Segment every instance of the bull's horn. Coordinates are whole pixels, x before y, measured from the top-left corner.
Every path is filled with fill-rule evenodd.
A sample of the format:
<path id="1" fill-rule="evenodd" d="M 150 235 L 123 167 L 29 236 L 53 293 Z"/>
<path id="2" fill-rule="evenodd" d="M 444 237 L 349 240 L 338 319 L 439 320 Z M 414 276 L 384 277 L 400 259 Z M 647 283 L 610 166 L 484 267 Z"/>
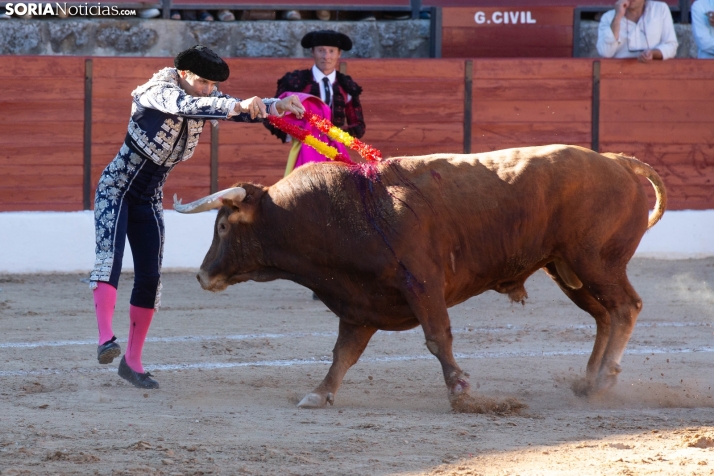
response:
<path id="1" fill-rule="evenodd" d="M 180 199 L 178 199 L 176 194 L 174 194 L 174 201 L 173 208 L 180 213 L 197 213 L 213 209 L 219 208 L 223 205 L 221 199 L 231 199 L 241 201 L 246 197 L 246 190 L 241 187 L 235 187 L 220 191 L 208 196 L 187 204 L 182 204 Z"/>

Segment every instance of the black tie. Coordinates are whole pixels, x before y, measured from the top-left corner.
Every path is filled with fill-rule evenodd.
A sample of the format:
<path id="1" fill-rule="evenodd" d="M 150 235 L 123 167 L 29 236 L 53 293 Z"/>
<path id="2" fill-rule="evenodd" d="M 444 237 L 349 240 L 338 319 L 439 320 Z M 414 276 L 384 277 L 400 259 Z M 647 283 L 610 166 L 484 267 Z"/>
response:
<path id="1" fill-rule="evenodd" d="M 331 85 L 328 78 L 327 77 L 323 77 L 322 81 L 323 81 L 325 93 L 325 103 L 328 105 L 332 104 L 331 103 Z"/>

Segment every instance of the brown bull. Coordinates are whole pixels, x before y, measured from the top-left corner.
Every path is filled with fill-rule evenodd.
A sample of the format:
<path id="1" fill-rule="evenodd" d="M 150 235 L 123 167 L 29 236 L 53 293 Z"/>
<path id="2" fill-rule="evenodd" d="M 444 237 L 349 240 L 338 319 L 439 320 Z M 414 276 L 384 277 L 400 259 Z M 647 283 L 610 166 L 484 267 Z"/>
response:
<path id="1" fill-rule="evenodd" d="M 586 395 L 602 392 L 614 385 L 621 370 L 619 363 L 643 303 L 626 276 L 626 267 L 646 230 L 660 219 L 667 203 L 663 182 L 651 167 L 633 158 L 612 154 L 600 154 L 580 147 L 555 145 L 468 155 L 438 154 L 420 157 L 395 158 L 374 166 L 350 167 L 332 162 L 304 166 L 269 188 L 245 183 L 190 204 L 176 206 L 179 211 L 192 212 L 219 207 L 213 241 L 197 276 L 203 289 L 219 291 L 239 282 L 287 279 L 311 289 L 339 318 L 339 333 L 333 353 L 333 362 L 325 379 L 298 404 L 302 407 L 322 407 L 333 400 L 347 370 L 356 363 L 376 330 L 400 331 L 422 326 L 428 350 L 440 360 L 452 405 L 459 409 L 468 398 L 468 376 L 459 368 L 452 354 L 452 336 L 447 308 L 489 290 L 507 294 L 514 302 L 526 299 L 525 280 L 541 267 L 577 306 L 593 315 L 598 330 L 586 375 L 576 392 Z M 656 206 L 648 221 L 647 195 L 637 176 L 644 176 L 655 186 Z"/>

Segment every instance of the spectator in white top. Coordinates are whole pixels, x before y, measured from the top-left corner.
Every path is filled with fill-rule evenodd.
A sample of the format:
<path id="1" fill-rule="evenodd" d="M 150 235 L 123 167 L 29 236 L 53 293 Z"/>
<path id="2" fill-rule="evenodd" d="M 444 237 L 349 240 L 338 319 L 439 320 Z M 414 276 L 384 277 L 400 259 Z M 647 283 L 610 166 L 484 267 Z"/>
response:
<path id="1" fill-rule="evenodd" d="M 644 63 L 654 60 L 663 60 L 675 57 L 678 44 L 669 7 L 663 2 L 644 0 L 617 0 L 614 10 L 607 11 L 602 17 L 599 25 L 597 47 L 598 53 L 605 58 L 635 58 Z"/>
<path id="2" fill-rule="evenodd" d="M 692 5 L 691 12 L 691 17 L 693 35 L 698 48 L 698 58 L 710 59 L 714 58 L 714 0 L 698 0 Z"/>

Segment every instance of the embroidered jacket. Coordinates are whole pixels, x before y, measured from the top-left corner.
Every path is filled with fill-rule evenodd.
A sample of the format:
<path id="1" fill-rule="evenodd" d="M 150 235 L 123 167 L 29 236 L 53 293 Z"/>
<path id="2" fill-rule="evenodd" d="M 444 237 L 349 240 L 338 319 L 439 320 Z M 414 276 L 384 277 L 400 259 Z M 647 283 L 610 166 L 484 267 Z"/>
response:
<path id="1" fill-rule="evenodd" d="M 359 97 L 363 89 L 347 75 L 336 72 L 335 88 L 333 84 L 332 115 L 332 123 L 357 138 L 361 138 L 365 132 L 366 126 L 364 121 L 362 108 Z M 310 94 L 320 98 L 319 84 L 314 81 L 311 68 L 306 70 L 297 70 L 285 74 L 277 83 L 278 87 L 275 95 L 276 97 L 285 92 L 302 92 Z M 287 135 L 265 121 L 264 125 L 276 136 L 285 142 Z M 351 96 L 351 100 L 346 102 L 347 93 Z"/>
<path id="2" fill-rule="evenodd" d="M 240 100 L 215 90 L 207 97 L 191 97 L 179 86 L 179 76 L 176 68 L 165 68 L 154 74 L 150 81 L 138 87 L 132 92 L 133 102 L 125 143 L 131 149 L 143 157 L 150 160 L 158 165 L 171 166 L 181 161 L 187 160 L 193 155 L 206 119 L 225 119 L 240 122 L 258 122 L 262 119 L 251 119 L 249 114 L 234 114 L 233 109 Z M 264 103 L 268 109 L 277 99 L 263 99 Z"/>

